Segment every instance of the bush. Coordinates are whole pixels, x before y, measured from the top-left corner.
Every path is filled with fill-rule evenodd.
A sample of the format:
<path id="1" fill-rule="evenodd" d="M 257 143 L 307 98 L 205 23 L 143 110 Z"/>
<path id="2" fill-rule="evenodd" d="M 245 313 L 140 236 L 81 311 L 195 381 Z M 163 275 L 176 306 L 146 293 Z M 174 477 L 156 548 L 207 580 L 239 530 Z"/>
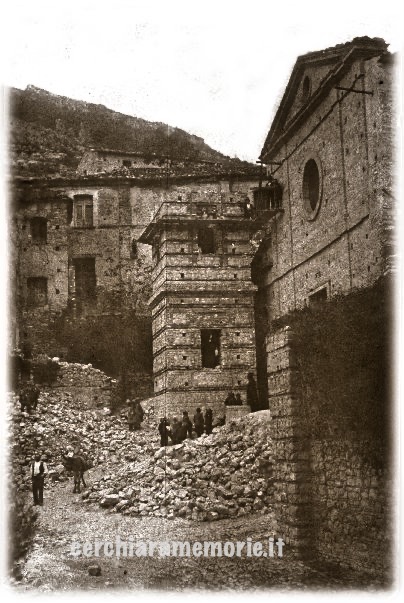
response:
<path id="1" fill-rule="evenodd" d="M 390 423 L 390 386 L 392 359 L 392 351 L 389 344 L 391 312 L 390 282 L 381 280 L 373 288 L 354 292 L 349 295 L 333 299 L 291 314 L 274 323 L 273 328 L 289 325 L 295 334 L 295 349 L 302 394 L 302 415 L 308 434 L 315 435 L 321 433 L 325 437 L 337 434 L 387 442 Z"/>
<path id="2" fill-rule="evenodd" d="M 14 573 L 17 568 L 16 563 L 27 554 L 31 547 L 37 528 L 38 513 L 36 508 L 32 505 L 32 497 L 29 492 L 22 489 L 19 485 L 19 480 L 14 476 L 13 481 L 13 485 L 9 494 L 10 507 L 9 508 L 9 563 L 10 571 Z"/>

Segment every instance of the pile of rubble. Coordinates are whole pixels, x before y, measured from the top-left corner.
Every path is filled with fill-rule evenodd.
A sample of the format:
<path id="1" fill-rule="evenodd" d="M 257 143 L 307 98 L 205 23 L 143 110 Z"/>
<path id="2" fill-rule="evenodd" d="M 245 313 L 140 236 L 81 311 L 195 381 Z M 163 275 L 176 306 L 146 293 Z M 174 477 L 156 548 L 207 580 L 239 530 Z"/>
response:
<path id="1" fill-rule="evenodd" d="M 145 516 L 150 515 L 169 518 L 182 517 L 200 521 L 205 521 L 244 515 L 261 510 L 267 510 L 272 501 L 272 466 L 273 462 L 268 411 L 248 415 L 221 428 L 216 428 L 211 435 L 192 440 L 186 440 L 181 444 L 158 449 L 151 458 L 125 464 L 113 473 L 106 471 L 101 479 L 93 483 L 83 495 L 83 499 L 89 502 L 97 502 L 103 507 L 113 509 L 124 514 Z"/>
<path id="2" fill-rule="evenodd" d="M 59 368 L 57 377 L 56 386 L 90 387 L 90 386 L 99 387 L 106 387 L 116 382 L 100 370 L 94 367 L 90 364 L 70 363 L 61 361 L 57 358 L 51 359 L 58 364 Z"/>
<path id="3" fill-rule="evenodd" d="M 272 445 L 270 435 L 269 413 L 265 411 L 245 416 L 196 439 L 187 439 L 181 444 L 160 448 L 157 424 L 150 418 L 144 420 L 140 431 L 129 432 L 125 413 L 115 416 L 108 407 L 84 407 L 81 399 L 70 390 L 66 381 L 76 383 L 81 373 L 94 373 L 94 368 L 65 364 L 60 375 L 66 385 L 62 387 L 60 381 L 55 388 L 41 391 L 37 408 L 30 413 L 22 412 L 17 395 L 11 394 L 10 429 L 14 478 L 25 490 L 30 487 L 29 467 L 35 452 L 40 452 L 47 460 L 49 471 L 48 485 L 67 478 L 61 455 L 76 448 L 94 467 L 101 466 L 103 470 L 89 475 L 89 487 L 83 492 L 83 500 L 113 511 L 129 515 L 154 516 L 171 518 L 180 517 L 201 521 L 237 516 L 268 509 L 272 502 Z M 103 379 L 103 374 L 96 374 L 96 380 Z"/>
<path id="4" fill-rule="evenodd" d="M 29 486 L 29 473 L 28 468 L 35 452 L 38 451 L 46 457 L 49 469 L 49 477 L 54 480 L 64 479 L 64 468 L 62 462 L 62 455 L 76 447 L 80 449 L 80 453 L 95 466 L 102 464 L 109 467 L 135 461 L 151 455 L 155 452 L 159 438 L 156 427 L 144 422 L 140 431 L 129 432 L 125 416 L 114 416 L 108 408 L 98 409 L 88 409 L 80 407 L 80 400 L 70 393 L 58 388 L 54 390 L 42 391 L 40 395 L 37 410 L 30 413 L 21 411 L 17 395 L 11 394 L 10 414 L 12 439 L 11 444 L 13 465 L 20 465 L 21 480 Z"/>

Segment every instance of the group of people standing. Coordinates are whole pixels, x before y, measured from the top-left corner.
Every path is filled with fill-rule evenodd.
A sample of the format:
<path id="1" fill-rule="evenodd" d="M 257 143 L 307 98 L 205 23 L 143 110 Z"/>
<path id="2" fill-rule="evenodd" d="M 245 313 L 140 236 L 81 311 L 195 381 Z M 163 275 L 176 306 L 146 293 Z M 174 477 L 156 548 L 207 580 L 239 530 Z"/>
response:
<path id="1" fill-rule="evenodd" d="M 225 406 L 238 406 L 243 404 L 241 397 L 242 396 L 238 393 L 235 395 L 233 391 L 229 391 L 227 396 L 224 402 Z"/>
<path id="2" fill-rule="evenodd" d="M 204 414 L 198 406 L 194 415 L 192 422 L 187 411 L 183 411 L 182 421 L 179 421 L 175 416 L 171 421 L 165 417 L 161 418 L 159 424 L 158 429 L 160 436 L 160 443 L 161 447 L 169 445 L 169 439 L 171 444 L 176 444 L 181 443 L 187 438 L 193 439 L 193 430 L 196 434 L 196 437 L 200 437 L 204 432 L 208 435 L 212 432 L 213 414 L 211 408 L 206 408 Z"/>
<path id="3" fill-rule="evenodd" d="M 247 376 L 248 380 L 246 391 L 246 403 L 250 408 L 252 412 L 259 410 L 259 401 L 257 389 L 257 385 L 253 373 L 249 372 Z M 233 391 L 229 391 L 227 396 L 224 402 L 225 406 L 236 406 L 243 405 L 244 403 L 239 392 L 235 395 Z"/>

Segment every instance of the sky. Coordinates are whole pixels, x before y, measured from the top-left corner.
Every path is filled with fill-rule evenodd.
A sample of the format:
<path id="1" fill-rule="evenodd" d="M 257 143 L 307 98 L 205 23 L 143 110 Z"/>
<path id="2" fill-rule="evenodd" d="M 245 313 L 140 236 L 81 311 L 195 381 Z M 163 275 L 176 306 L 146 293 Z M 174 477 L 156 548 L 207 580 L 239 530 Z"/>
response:
<path id="1" fill-rule="evenodd" d="M 343 0 L 336 2 L 249 0 L 205 0 L 201 2 L 176 0 L 162 1 L 115 0 L 111 2 L 86 0 L 15 0 L 2 3 L 1 60 L 1 83 L 23 89 L 30 84 L 64 96 L 102 104 L 116 111 L 150 120 L 163 122 L 203 137 L 209 145 L 225 154 L 252 161 L 257 160 L 275 111 L 298 55 L 344 42 L 361 35 L 382 37 L 391 44 L 391 50 L 400 50 L 402 45 L 403 13 L 399 1 Z"/>

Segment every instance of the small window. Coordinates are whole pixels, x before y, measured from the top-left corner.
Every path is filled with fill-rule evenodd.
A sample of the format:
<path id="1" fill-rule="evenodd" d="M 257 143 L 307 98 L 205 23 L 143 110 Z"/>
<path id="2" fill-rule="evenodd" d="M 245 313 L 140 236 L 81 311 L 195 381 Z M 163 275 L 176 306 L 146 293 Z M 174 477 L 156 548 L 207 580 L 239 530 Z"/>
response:
<path id="1" fill-rule="evenodd" d="M 122 163 L 123 166 L 129 168 L 132 166 L 132 162 L 129 160 L 123 160 Z"/>
<path id="2" fill-rule="evenodd" d="M 32 242 L 40 244 L 41 243 L 47 243 L 47 222 L 46 218 L 35 217 L 30 220 L 30 230 L 31 238 Z"/>
<path id="3" fill-rule="evenodd" d="M 214 368 L 220 365 L 221 359 L 221 331 L 218 329 L 201 329 L 201 346 L 202 368 Z"/>
<path id="4" fill-rule="evenodd" d="M 93 227 L 93 200 L 92 196 L 88 195 L 76 195 L 74 198 L 74 225 L 77 227 Z"/>
<path id="5" fill-rule="evenodd" d="M 27 279 L 27 305 L 31 307 L 39 307 L 47 305 L 47 278 L 41 277 L 33 277 Z"/>
<path id="6" fill-rule="evenodd" d="M 211 254 L 215 253 L 215 240 L 214 233 L 213 229 L 205 227 L 199 227 L 197 235 L 197 242 L 199 249 L 202 254 Z"/>

